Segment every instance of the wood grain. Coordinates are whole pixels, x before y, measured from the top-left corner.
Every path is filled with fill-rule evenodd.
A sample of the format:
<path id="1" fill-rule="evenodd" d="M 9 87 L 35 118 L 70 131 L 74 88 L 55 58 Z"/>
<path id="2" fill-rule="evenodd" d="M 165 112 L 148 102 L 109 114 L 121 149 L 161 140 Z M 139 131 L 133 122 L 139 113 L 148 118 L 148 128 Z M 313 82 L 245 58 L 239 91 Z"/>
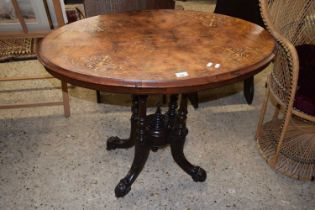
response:
<path id="1" fill-rule="evenodd" d="M 57 29 L 45 37 L 39 47 L 39 59 L 52 75 L 68 82 L 85 87 L 114 92 L 140 94 L 165 94 L 191 92 L 211 87 L 222 85 L 249 77 L 263 69 L 272 60 L 275 47 L 275 42 L 268 32 L 259 26 L 239 19 L 217 14 L 188 11 L 164 10 L 154 10 L 150 11 L 131 12 L 98 16 L 82 20 Z M 183 77 L 179 77 L 181 72 L 186 72 Z M 215 64 L 219 64 L 220 68 L 215 68 Z"/>

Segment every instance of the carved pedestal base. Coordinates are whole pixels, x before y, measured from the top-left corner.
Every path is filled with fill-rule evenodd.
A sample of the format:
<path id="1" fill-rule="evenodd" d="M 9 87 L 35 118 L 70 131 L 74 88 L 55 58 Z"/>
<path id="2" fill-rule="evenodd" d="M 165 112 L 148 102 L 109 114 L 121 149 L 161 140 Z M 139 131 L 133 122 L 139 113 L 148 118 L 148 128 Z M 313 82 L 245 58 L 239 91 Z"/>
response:
<path id="1" fill-rule="evenodd" d="M 142 170 L 149 155 L 150 150 L 155 151 L 169 144 L 171 147 L 172 156 L 178 165 L 197 182 L 202 182 L 206 180 L 206 171 L 198 166 L 192 165 L 186 158 L 183 151 L 186 135 L 188 134 L 188 130 L 186 126 L 187 110 L 187 95 L 182 95 L 182 97 L 179 109 L 177 111 L 177 95 L 172 95 L 169 105 L 169 109 L 166 114 L 162 114 L 160 109 L 158 106 L 156 113 L 146 116 L 146 104 L 147 96 L 140 96 L 133 96 L 132 114 L 131 121 L 131 128 L 130 137 L 127 139 L 121 139 L 117 137 L 110 137 L 107 142 L 107 150 L 111 150 L 119 148 L 129 148 L 135 145 L 135 156 L 131 167 L 128 173 L 118 184 L 115 189 L 115 193 L 116 197 L 122 197 L 128 193 L 131 189 L 131 186 Z"/>

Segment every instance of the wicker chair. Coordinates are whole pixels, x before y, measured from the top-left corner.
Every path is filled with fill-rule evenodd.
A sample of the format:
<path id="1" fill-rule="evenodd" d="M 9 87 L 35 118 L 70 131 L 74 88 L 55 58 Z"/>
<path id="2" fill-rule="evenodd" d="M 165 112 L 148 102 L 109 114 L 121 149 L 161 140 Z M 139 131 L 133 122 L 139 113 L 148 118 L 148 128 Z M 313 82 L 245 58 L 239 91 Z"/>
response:
<path id="1" fill-rule="evenodd" d="M 313 111 L 315 110 L 315 67 L 314 63 L 315 51 L 315 0 L 309 0 L 290 1 L 284 0 L 260 0 L 261 13 L 268 31 L 273 35 L 277 42 L 277 48 L 274 63 L 274 67 L 268 78 L 266 96 L 261 112 L 256 134 L 257 143 L 263 157 L 272 168 L 281 173 L 294 178 L 304 180 L 314 180 L 315 176 L 315 115 Z M 270 116 L 271 120 L 264 123 L 269 98 L 276 107 L 274 114 Z M 306 102 L 309 106 L 304 106 Z"/>
<path id="2" fill-rule="evenodd" d="M 175 1 L 171 0 L 105 0 L 101 1 L 97 0 L 84 0 L 84 5 L 85 9 L 86 17 L 89 17 L 104 14 L 131 11 L 149 9 L 174 9 L 175 7 Z M 96 91 L 97 98 L 97 102 L 100 103 L 101 101 L 101 96 L 100 91 Z"/>

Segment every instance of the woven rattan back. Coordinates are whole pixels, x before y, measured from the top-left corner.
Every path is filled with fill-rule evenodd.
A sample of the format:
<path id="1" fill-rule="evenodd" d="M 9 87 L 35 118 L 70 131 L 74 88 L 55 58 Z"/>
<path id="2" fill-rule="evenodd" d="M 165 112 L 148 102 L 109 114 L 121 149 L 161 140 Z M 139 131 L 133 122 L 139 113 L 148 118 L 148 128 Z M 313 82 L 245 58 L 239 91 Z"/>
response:
<path id="1" fill-rule="evenodd" d="M 298 57 L 295 48 L 295 46 L 303 44 L 314 44 L 315 16 L 315 0 L 299 0 L 295 1 L 285 0 L 260 0 L 262 15 L 266 26 L 269 31 L 275 38 L 278 44 L 274 65 L 274 68 L 269 80 L 271 91 L 279 101 L 279 102 L 287 107 L 293 105 L 294 97 L 296 91 L 299 67 Z"/>
<path id="2" fill-rule="evenodd" d="M 314 35 L 315 15 L 315 0 L 298 0 L 294 1 L 286 0 L 267 0 L 268 4 L 267 6 L 268 14 L 273 24 L 277 30 L 291 42 L 295 46 L 303 44 L 309 44 L 314 43 L 315 39 Z"/>

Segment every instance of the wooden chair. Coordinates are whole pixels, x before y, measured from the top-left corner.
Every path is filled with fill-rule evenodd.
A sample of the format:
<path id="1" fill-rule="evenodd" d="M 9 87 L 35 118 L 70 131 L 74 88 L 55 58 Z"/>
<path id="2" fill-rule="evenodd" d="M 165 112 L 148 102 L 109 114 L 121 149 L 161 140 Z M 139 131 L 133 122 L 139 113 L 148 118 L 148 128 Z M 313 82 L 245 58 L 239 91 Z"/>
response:
<path id="1" fill-rule="evenodd" d="M 259 3 L 258 0 L 217 0 L 216 5 L 214 12 L 217 13 L 231 16 L 243 19 L 254 23 L 264 27 L 264 25 L 262 19 L 260 15 L 259 7 Z M 254 77 L 251 77 L 245 80 L 244 81 L 244 95 L 246 100 L 248 104 L 251 104 L 253 100 L 254 94 Z"/>
<path id="2" fill-rule="evenodd" d="M 105 0 L 101 1 L 97 0 L 84 0 L 84 5 L 85 9 L 86 17 L 89 17 L 104 14 L 122 12 L 139 10 L 150 9 L 174 9 L 175 7 L 175 2 L 172 0 Z M 100 103 L 101 101 L 101 96 L 100 91 L 96 91 L 97 98 L 97 102 Z"/>
<path id="3" fill-rule="evenodd" d="M 315 69 L 315 0 L 309 0 L 290 1 L 284 0 L 260 0 L 261 12 L 266 27 L 277 41 L 277 48 L 275 53 L 274 68 L 268 78 L 266 98 L 262 107 L 256 134 L 257 143 L 263 157 L 273 169 L 288 176 L 298 179 L 307 180 L 315 180 Z M 275 102 L 276 108 L 271 120 L 264 123 L 269 98 L 273 102 Z M 308 106 L 304 105 L 308 102 Z"/>
<path id="4" fill-rule="evenodd" d="M 25 38 L 40 38 L 46 35 L 50 31 L 42 31 L 30 32 L 28 29 L 23 16 L 17 0 L 11 0 L 13 6 L 16 13 L 17 18 L 21 26 L 22 30 L 21 32 L 0 32 L 0 39 Z M 61 83 L 62 95 L 63 99 L 62 102 L 41 102 L 25 104 L 0 105 L 0 109 L 22 108 L 29 107 L 44 106 L 48 106 L 63 105 L 64 109 L 64 113 L 65 117 L 70 117 L 70 109 L 68 91 L 67 83 L 62 81 Z M 42 77 L 34 76 L 32 77 L 10 77 L 0 78 L 0 82 L 18 81 L 29 80 L 33 80 L 54 79 L 51 76 L 47 77 Z M 62 14 L 61 4 L 59 0 L 52 0 L 57 21 L 58 25 L 61 26 L 65 24 Z M 5 62 L 13 60 L 23 60 L 36 59 L 36 54 L 31 54 L 33 55 L 28 55 L 23 57 L 22 59 L 16 58 L 13 56 L 9 56 L 5 59 L 1 59 L 0 62 Z M 45 7 L 48 19 L 50 22 L 49 24 L 52 26 L 51 18 L 48 11 L 47 0 L 44 0 Z"/>

